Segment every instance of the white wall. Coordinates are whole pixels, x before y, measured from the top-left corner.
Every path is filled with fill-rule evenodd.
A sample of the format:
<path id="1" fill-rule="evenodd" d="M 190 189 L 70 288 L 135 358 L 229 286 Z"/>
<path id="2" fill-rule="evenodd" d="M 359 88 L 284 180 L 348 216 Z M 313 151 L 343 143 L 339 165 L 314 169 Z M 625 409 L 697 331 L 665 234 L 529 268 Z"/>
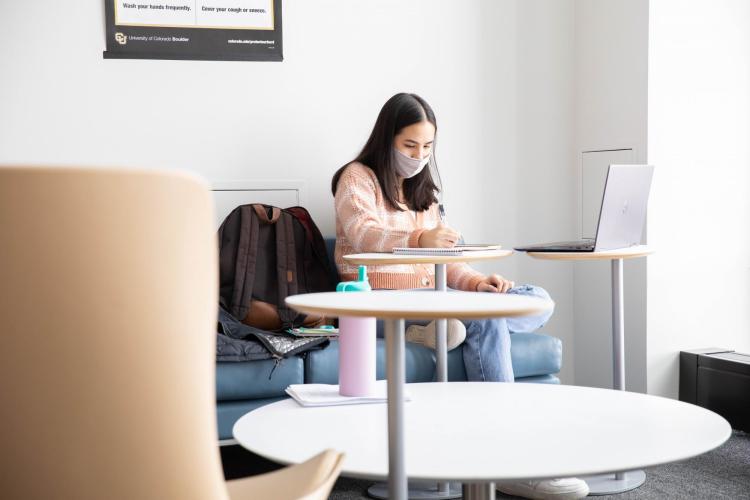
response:
<path id="1" fill-rule="evenodd" d="M 580 198 L 582 151 L 633 149 L 633 162 L 642 163 L 646 160 L 648 19 L 648 0 L 575 0 L 575 133 L 573 157 L 576 197 Z M 611 272 L 609 262 L 581 262 L 574 264 L 575 370 L 575 384 L 598 387 L 612 387 Z M 646 259 L 625 261 L 624 269 L 625 291 L 625 357 L 626 389 L 633 391 L 646 392 Z M 578 213 L 576 219 L 580 231 L 580 221 Z M 580 233 L 568 237 L 581 237 Z"/>
<path id="2" fill-rule="evenodd" d="M 750 353 L 750 3 L 744 0 L 660 0 L 650 5 L 648 158 L 656 167 L 648 225 L 650 243 L 659 251 L 649 258 L 648 329 L 648 392 L 676 398 L 678 385 L 678 354 L 680 350 L 717 346 Z"/>
<path id="3" fill-rule="evenodd" d="M 481 238 L 493 190 L 482 180 L 489 167 L 512 171 L 514 148 L 512 133 L 513 78 L 507 75 L 514 62 L 514 1 L 474 1 L 468 9 L 464 2 L 445 0 L 291 0 L 283 2 L 284 63 L 117 60 L 103 60 L 104 38 L 103 2 L 1 2 L 0 11 L 0 162 L 22 162 L 178 168 L 197 172 L 211 181 L 235 179 L 300 179 L 306 181 L 308 206 L 325 235 L 334 231 L 330 178 L 337 168 L 352 158 L 363 144 L 384 101 L 398 91 L 415 91 L 427 99 L 436 111 L 440 127 L 439 155 L 445 180 L 454 185 L 448 195 L 450 219 L 471 238 Z"/>

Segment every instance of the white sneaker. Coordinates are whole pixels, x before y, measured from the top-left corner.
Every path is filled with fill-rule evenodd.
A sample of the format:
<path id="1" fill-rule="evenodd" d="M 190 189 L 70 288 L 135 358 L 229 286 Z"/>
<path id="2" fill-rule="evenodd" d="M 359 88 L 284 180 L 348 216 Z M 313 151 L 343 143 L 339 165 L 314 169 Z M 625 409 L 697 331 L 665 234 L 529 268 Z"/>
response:
<path id="1" fill-rule="evenodd" d="M 424 345 L 434 350 L 436 346 L 436 333 L 435 320 L 426 325 L 412 325 L 407 328 L 405 334 L 406 341 Z M 447 322 L 447 349 L 449 351 L 460 345 L 466 339 L 466 329 L 462 322 L 456 319 L 449 319 Z"/>
<path id="2" fill-rule="evenodd" d="M 538 500 L 572 500 L 586 497 L 589 493 L 589 487 L 585 481 L 575 478 L 562 478 L 562 479 L 519 481 L 500 483 L 496 485 L 497 490 L 505 494 Z"/>

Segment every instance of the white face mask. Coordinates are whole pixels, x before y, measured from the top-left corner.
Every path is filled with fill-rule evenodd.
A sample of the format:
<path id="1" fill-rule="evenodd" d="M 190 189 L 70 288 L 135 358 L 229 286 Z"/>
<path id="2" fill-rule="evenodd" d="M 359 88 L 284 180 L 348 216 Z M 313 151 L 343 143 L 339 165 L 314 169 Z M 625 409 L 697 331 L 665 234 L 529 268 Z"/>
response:
<path id="1" fill-rule="evenodd" d="M 424 159 L 416 159 L 406 155 L 394 147 L 393 161 L 398 175 L 404 178 L 410 178 L 416 176 L 429 162 L 431 155 L 428 154 Z"/>

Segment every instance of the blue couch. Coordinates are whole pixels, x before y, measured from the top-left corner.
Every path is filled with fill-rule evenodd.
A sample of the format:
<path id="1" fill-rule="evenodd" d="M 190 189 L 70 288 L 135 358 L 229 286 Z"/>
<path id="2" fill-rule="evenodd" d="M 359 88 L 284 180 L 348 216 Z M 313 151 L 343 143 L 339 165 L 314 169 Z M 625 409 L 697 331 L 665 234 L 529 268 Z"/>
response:
<path id="1" fill-rule="evenodd" d="M 219 440 L 232 439 L 232 426 L 244 414 L 258 407 L 287 398 L 284 389 L 290 384 L 311 383 L 338 384 L 338 343 L 333 340 L 327 348 L 284 359 L 276 367 L 274 360 L 267 360 L 243 362 L 218 362 L 216 375 Z M 559 383 L 559 379 L 555 376 L 561 368 L 562 346 L 560 339 L 541 333 L 519 333 L 511 335 L 511 355 L 516 382 Z M 429 382 L 435 379 L 435 355 L 433 350 L 407 342 L 405 354 L 407 382 Z M 448 376 L 450 381 L 466 381 L 466 375 L 463 363 L 462 347 L 448 352 Z M 377 339 L 377 379 L 385 379 L 385 345 L 383 339 Z M 327 243 L 330 258 L 332 263 L 334 240 L 328 238 Z M 338 274 L 334 278 L 338 283 Z"/>

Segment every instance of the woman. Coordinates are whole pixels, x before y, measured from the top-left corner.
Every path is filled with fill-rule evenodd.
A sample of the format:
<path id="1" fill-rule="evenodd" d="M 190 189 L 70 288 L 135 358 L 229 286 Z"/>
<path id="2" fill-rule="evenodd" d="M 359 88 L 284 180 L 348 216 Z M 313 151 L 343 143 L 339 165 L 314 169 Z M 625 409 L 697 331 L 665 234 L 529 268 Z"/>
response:
<path id="1" fill-rule="evenodd" d="M 436 190 L 428 165 L 435 160 L 434 147 L 437 124 L 432 108 L 420 97 L 414 94 L 400 93 L 389 99 L 382 108 L 367 142 L 358 156 L 335 173 L 332 183 L 336 214 L 336 237 L 335 259 L 342 280 L 356 280 L 357 269 L 343 261 L 342 255 L 367 252 L 389 252 L 395 247 L 452 247 L 461 239 L 458 231 L 441 223 L 438 213 Z M 541 316 L 522 318 L 473 320 L 464 322 L 466 339 L 463 355 L 468 381 L 514 381 L 510 352 L 510 333 L 515 332 L 529 332 L 541 327 L 550 318 L 550 312 Z M 460 290 L 527 295 L 549 298 L 548 293 L 541 288 L 530 285 L 519 286 L 497 274 L 486 276 L 463 264 L 448 264 L 447 269 L 448 287 Z M 372 288 L 403 289 L 434 287 L 434 270 L 432 265 L 390 265 L 371 267 L 368 273 Z M 497 485 L 505 493 L 531 498 L 552 499 L 585 498 L 589 490 L 585 482 L 574 478 L 534 481 L 521 481 Z M 456 320 L 449 320 L 449 348 L 456 331 Z M 433 336 L 422 332 L 425 343 Z"/>
<path id="2" fill-rule="evenodd" d="M 337 171 L 333 178 L 332 189 L 335 199 L 337 234 L 335 254 L 336 263 L 343 280 L 356 279 L 356 267 L 343 262 L 342 256 L 351 253 L 374 252 L 389 252 L 395 247 L 453 247 L 461 236 L 456 230 L 441 223 L 438 213 L 436 193 L 437 188 L 430 174 L 429 163 L 435 161 L 433 148 L 437 129 L 435 116 L 430 106 L 419 95 L 400 93 L 389 99 L 381 110 L 369 139 L 357 158 Z M 510 353 L 510 332 L 527 332 L 542 327 L 552 312 L 539 317 L 466 321 L 466 343 L 463 354 L 467 377 L 471 381 L 490 381 L 513 382 L 513 374 Z M 447 283 L 450 288 L 459 290 L 522 294 L 550 298 L 542 288 L 527 285 L 514 287 L 514 283 L 496 274 L 485 276 L 465 264 L 448 264 L 447 269 Z M 434 287 L 434 269 L 432 265 L 388 265 L 369 268 L 369 279 L 373 288 L 405 289 Z M 456 329 L 449 321 L 449 335 Z"/>

